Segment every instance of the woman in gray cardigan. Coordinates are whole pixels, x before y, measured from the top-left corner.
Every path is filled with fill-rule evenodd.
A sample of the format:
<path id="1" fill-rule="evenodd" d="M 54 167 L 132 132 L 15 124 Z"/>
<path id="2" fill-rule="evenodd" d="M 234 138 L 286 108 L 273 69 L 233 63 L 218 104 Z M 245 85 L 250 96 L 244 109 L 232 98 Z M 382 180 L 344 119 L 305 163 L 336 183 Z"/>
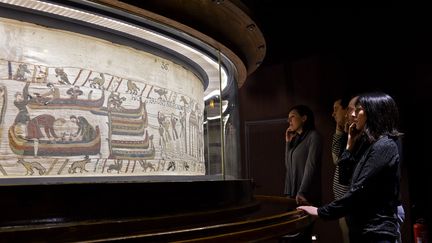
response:
<path id="1" fill-rule="evenodd" d="M 286 168 L 285 189 L 285 194 L 289 197 L 295 199 L 298 205 L 319 205 L 321 197 L 321 167 L 322 145 L 321 135 L 315 130 L 314 115 L 310 108 L 304 105 L 299 105 L 292 107 L 289 111 L 288 120 L 289 126 L 286 131 L 286 143 L 285 164 Z"/>
<path id="2" fill-rule="evenodd" d="M 322 144 L 321 137 L 315 129 L 314 116 L 312 111 L 306 105 L 299 105 L 292 107 L 289 111 L 288 120 L 289 126 L 286 131 L 286 143 L 285 164 L 286 168 L 285 189 L 285 193 L 287 197 L 295 199 L 298 205 L 319 205 L 321 197 L 321 166 Z M 310 243 L 313 226 L 313 223 L 299 234 L 284 236 L 280 242 L 285 242 L 285 238 L 288 242 L 303 243 Z"/>

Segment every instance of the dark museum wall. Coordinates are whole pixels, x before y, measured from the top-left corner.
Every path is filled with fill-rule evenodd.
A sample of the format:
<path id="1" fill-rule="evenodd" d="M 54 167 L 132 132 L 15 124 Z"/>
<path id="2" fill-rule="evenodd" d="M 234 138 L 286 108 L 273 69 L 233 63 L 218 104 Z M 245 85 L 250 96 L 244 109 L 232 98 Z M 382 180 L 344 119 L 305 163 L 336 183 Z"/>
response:
<path id="1" fill-rule="evenodd" d="M 250 76 L 239 92 L 242 146 L 242 161 L 246 177 L 254 179 L 256 194 L 275 195 L 283 195 L 284 165 L 284 134 L 286 127 L 287 110 L 293 105 L 302 103 L 311 107 L 315 114 L 317 129 L 323 137 L 324 145 L 322 176 L 323 202 L 332 201 L 332 180 L 334 169 L 330 153 L 331 137 L 334 130 L 332 111 L 333 100 L 341 93 L 360 93 L 366 91 L 382 91 L 391 95 L 399 105 L 401 121 L 400 130 L 404 133 L 402 175 L 402 199 L 407 218 L 403 226 L 403 239 L 405 243 L 413 242 L 412 229 L 416 219 L 423 217 L 430 223 L 430 195 L 431 177 L 428 172 L 431 168 L 428 152 L 428 138 L 431 130 L 426 123 L 432 83 L 432 53 L 430 31 L 419 28 L 432 20 L 426 13 L 418 9 L 413 10 L 398 8 L 366 9 L 338 9 L 282 8 L 265 4 L 260 1 L 250 1 L 249 6 L 255 13 L 255 18 L 267 41 L 267 55 L 261 67 Z M 341 242 L 336 221 L 325 222 L 318 220 L 315 228 L 320 242 Z"/>

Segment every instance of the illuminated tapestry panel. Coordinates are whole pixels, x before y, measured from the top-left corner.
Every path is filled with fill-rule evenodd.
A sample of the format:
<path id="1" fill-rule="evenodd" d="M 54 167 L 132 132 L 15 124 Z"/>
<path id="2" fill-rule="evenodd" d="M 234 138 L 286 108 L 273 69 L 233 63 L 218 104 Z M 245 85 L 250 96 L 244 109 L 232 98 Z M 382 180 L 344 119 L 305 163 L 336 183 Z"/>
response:
<path id="1" fill-rule="evenodd" d="M 70 32 L 51 29 L 23 22 L 0 18 L 0 130 L 1 134 L 0 153 L 0 177 L 45 176 L 51 177 L 55 176 L 158 175 L 204 175 L 203 108 L 203 83 L 193 72 L 169 60 L 125 46 L 114 44 L 107 41 Z"/>

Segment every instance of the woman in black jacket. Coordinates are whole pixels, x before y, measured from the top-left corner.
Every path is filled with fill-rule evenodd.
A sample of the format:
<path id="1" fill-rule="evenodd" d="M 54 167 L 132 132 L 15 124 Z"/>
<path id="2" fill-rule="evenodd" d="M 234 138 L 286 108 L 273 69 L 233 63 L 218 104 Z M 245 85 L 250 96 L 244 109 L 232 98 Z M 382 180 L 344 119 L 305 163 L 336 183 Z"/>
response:
<path id="1" fill-rule="evenodd" d="M 397 129 L 398 119 L 398 110 L 395 102 L 389 95 L 382 93 L 367 93 L 359 96 L 355 109 L 349 115 L 353 117 L 354 122 L 349 128 L 348 140 L 346 148 L 340 158 L 339 165 L 349 167 L 355 164 L 355 169 L 352 175 L 350 190 L 341 198 L 321 207 L 303 206 L 297 208 L 310 214 L 325 219 L 336 219 L 345 216 L 350 229 L 350 243 L 386 243 L 395 242 L 398 235 L 397 214 L 400 175 L 399 162 L 399 155 L 397 143 L 397 137 L 401 135 Z"/>

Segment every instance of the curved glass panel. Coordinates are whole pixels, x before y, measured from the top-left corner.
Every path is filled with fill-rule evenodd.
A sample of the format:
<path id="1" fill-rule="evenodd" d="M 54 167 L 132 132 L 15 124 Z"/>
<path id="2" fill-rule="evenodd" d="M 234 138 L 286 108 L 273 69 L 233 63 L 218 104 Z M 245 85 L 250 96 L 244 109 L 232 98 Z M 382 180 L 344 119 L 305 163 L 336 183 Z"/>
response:
<path id="1" fill-rule="evenodd" d="M 0 12 L 0 105 L 1 111 L 0 178 L 21 178 L 56 179 L 84 178 L 88 179 L 101 178 L 152 180 L 180 179 L 186 175 L 188 179 L 217 178 L 237 178 L 240 174 L 239 167 L 237 89 L 233 64 L 216 50 L 179 32 L 141 18 L 91 3 L 85 2 L 85 11 L 78 6 L 73 7 L 37 1 L 7 1 Z M 102 10 L 116 16 L 110 17 L 100 14 Z"/>

